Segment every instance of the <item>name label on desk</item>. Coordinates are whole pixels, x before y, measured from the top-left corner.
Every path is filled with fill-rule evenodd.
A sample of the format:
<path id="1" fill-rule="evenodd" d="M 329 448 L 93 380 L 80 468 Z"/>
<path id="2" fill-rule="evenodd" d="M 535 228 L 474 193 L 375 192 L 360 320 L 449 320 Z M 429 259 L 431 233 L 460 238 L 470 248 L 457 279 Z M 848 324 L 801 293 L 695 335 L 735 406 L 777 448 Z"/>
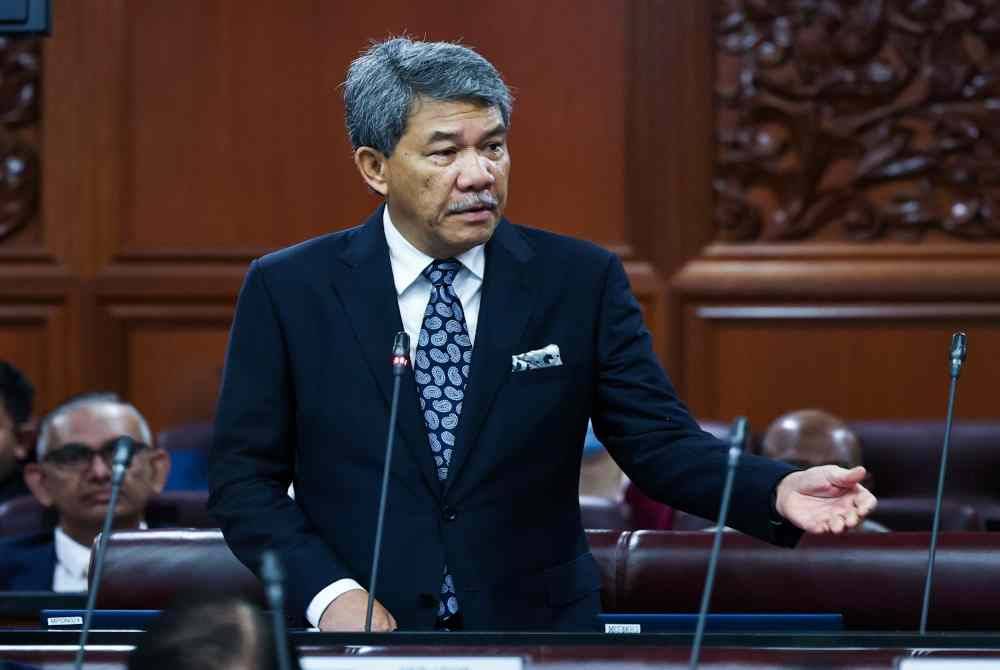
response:
<path id="1" fill-rule="evenodd" d="M 299 659 L 302 670 L 523 670 L 523 657 L 449 657 L 445 656 L 383 657 L 360 657 L 356 656 L 334 657 L 305 656 Z"/>
<path id="2" fill-rule="evenodd" d="M 610 634 L 633 634 L 642 633 L 641 624 L 611 623 L 605 623 L 604 632 Z"/>
<path id="3" fill-rule="evenodd" d="M 77 616 L 62 616 L 60 617 L 48 617 L 47 622 L 48 626 L 67 626 L 76 625 L 83 626 L 83 617 Z"/>

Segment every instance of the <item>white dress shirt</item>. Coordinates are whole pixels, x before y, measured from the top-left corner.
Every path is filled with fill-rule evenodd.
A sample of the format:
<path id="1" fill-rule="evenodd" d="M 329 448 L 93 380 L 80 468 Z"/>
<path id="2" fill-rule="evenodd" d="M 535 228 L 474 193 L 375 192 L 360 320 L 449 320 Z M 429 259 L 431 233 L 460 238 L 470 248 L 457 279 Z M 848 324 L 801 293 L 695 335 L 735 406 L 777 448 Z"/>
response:
<path id="1" fill-rule="evenodd" d="M 65 533 L 61 526 L 57 526 L 54 532 L 54 546 L 56 557 L 56 562 L 53 578 L 53 591 L 60 592 L 86 592 L 88 588 L 88 574 L 90 563 L 91 547 L 80 544 Z M 140 522 L 139 529 L 147 529 L 146 522 Z"/>
<path id="2" fill-rule="evenodd" d="M 432 285 L 421 273 L 434 259 L 416 248 L 402 235 L 391 221 L 388 206 L 383 209 L 383 229 L 388 246 L 391 268 L 396 289 L 399 311 L 404 329 L 411 339 L 410 358 L 414 358 L 426 307 L 429 301 Z M 479 245 L 455 257 L 462 265 L 453 282 L 453 287 L 462 304 L 469 336 L 474 344 L 480 308 L 485 264 L 485 254 L 484 245 Z M 347 591 L 364 588 L 353 579 L 346 578 L 334 582 L 319 592 L 311 601 L 306 612 L 306 618 L 312 626 L 317 627 L 322 614 L 333 600 Z"/>

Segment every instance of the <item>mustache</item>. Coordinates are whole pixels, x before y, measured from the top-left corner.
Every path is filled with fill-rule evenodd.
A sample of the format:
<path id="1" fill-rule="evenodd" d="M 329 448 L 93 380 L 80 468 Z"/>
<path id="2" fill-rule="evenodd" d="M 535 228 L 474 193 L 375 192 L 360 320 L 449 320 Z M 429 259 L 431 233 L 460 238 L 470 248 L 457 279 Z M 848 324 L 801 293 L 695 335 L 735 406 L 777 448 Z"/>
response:
<path id="1" fill-rule="evenodd" d="M 450 204 L 446 211 L 451 214 L 486 208 L 489 209 L 495 209 L 499 206 L 499 201 L 493 193 L 489 191 L 481 191 L 477 193 L 470 194 L 457 201 Z"/>

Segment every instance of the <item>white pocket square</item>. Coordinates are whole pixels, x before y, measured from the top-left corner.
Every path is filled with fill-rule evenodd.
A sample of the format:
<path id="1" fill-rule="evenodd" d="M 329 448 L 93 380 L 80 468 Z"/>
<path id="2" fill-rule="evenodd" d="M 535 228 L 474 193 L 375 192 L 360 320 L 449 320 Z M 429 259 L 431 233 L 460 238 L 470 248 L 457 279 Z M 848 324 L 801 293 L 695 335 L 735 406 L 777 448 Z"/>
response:
<path id="1" fill-rule="evenodd" d="M 560 366 L 563 365 L 560 352 L 558 345 L 550 344 L 540 349 L 519 354 L 512 355 L 512 371 L 518 372 L 528 370 Z"/>

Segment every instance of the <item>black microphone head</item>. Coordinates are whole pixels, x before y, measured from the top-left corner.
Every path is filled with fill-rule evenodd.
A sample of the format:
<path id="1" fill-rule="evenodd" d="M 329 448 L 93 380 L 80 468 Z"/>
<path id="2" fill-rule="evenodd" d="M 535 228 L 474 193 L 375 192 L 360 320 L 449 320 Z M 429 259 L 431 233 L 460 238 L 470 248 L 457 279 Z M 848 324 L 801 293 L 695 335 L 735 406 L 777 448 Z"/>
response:
<path id="1" fill-rule="evenodd" d="M 398 375 L 409 365 L 410 339 L 408 335 L 405 331 L 398 331 L 394 339 L 392 357 L 392 363 L 394 372 Z"/>
<path id="2" fill-rule="evenodd" d="M 117 438 L 112 459 L 112 468 L 121 468 L 123 471 L 128 469 L 135 452 L 136 443 L 131 437 L 123 435 Z"/>
<path id="3" fill-rule="evenodd" d="M 284 577 L 280 561 L 273 550 L 267 550 L 262 553 L 261 560 L 261 578 L 266 583 L 283 582 Z"/>
<path id="4" fill-rule="evenodd" d="M 953 378 L 957 379 L 960 375 L 961 370 L 967 354 L 967 334 L 963 331 L 959 331 L 953 334 L 950 353 L 950 373 Z"/>
<path id="5" fill-rule="evenodd" d="M 964 362 L 967 355 L 967 334 L 963 331 L 954 332 L 952 339 L 950 356 L 952 360 L 956 360 L 960 362 Z"/>
<path id="6" fill-rule="evenodd" d="M 736 418 L 730 428 L 729 437 L 729 442 L 731 446 L 737 448 L 741 451 L 744 450 L 747 441 L 749 429 L 748 419 L 743 416 Z"/>

